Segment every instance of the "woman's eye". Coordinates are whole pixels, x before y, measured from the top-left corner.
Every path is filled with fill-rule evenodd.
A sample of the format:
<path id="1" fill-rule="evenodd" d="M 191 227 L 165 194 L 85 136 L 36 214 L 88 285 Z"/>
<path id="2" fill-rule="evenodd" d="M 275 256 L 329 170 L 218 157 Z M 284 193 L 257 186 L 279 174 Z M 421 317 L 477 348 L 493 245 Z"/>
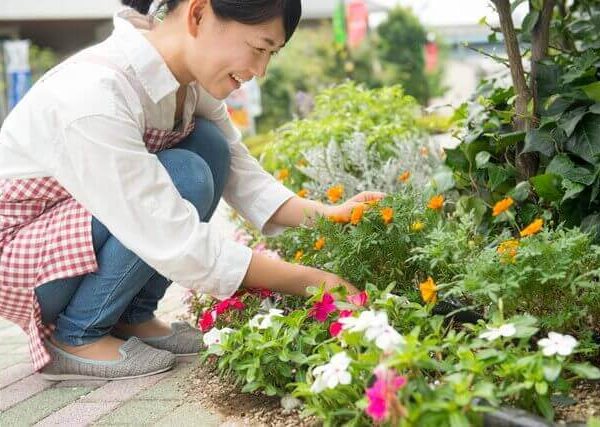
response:
<path id="1" fill-rule="evenodd" d="M 259 53 L 261 53 L 261 54 L 266 52 L 266 49 L 257 47 L 253 48 Z"/>

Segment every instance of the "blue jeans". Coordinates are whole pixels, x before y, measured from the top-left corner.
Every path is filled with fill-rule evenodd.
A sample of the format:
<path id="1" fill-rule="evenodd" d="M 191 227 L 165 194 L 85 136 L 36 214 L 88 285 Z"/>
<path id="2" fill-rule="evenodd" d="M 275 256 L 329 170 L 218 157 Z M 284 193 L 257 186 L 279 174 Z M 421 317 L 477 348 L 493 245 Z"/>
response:
<path id="1" fill-rule="evenodd" d="M 97 218 L 92 218 L 93 243 L 99 267 L 97 271 L 86 275 L 52 281 L 39 286 L 35 290 L 41 308 L 43 323 L 55 325 L 54 337 L 59 341 L 73 346 L 91 343 L 110 333 L 111 328 L 120 321 L 131 324 L 141 323 L 153 318 L 158 302 L 164 295 L 171 282 L 145 263 L 135 254 L 122 245 Z M 195 206 L 202 221 L 209 222 L 218 204 L 228 177 L 230 158 L 229 146 L 220 130 L 212 123 L 203 119 L 196 119 L 195 131 L 173 148 L 157 153 L 158 158 L 167 171 L 180 194 Z"/>

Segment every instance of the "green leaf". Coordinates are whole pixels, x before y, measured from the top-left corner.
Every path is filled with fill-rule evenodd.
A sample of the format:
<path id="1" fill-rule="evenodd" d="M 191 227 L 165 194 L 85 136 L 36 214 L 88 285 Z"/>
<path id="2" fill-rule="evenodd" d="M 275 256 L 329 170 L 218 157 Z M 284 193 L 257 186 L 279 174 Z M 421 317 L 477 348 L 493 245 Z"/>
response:
<path id="1" fill-rule="evenodd" d="M 600 154 L 600 115 L 592 114 L 587 114 L 578 125 L 574 133 L 567 142 L 566 149 L 572 153 L 577 155 L 591 164 L 597 164 L 598 162 L 597 156 Z"/>
<path id="2" fill-rule="evenodd" d="M 537 395 L 535 399 L 535 404 L 539 411 L 546 419 L 551 420 L 554 418 L 554 410 L 548 396 L 541 396 Z"/>
<path id="3" fill-rule="evenodd" d="M 455 170 L 459 171 L 463 171 L 467 172 L 469 169 L 469 162 L 463 151 L 459 147 L 454 149 L 444 149 L 446 156 L 445 164 Z"/>
<path id="4" fill-rule="evenodd" d="M 547 381 L 552 382 L 553 382 L 557 379 L 560 374 L 561 370 L 561 364 L 556 362 L 548 362 L 544 365 L 543 369 L 544 377 Z"/>
<path id="5" fill-rule="evenodd" d="M 454 187 L 455 183 L 453 177 L 453 173 L 451 169 L 445 166 L 441 166 L 433 176 L 430 183 L 435 192 L 440 193 L 446 192 Z"/>
<path id="6" fill-rule="evenodd" d="M 538 10 L 531 10 L 527 15 L 522 22 L 521 31 L 526 34 L 530 34 L 538 20 L 540 13 Z"/>
<path id="7" fill-rule="evenodd" d="M 600 241 L 600 214 L 592 214 L 585 217 L 581 222 L 580 229 L 585 233 L 589 234 L 594 242 Z"/>
<path id="8" fill-rule="evenodd" d="M 561 201 L 564 201 L 573 198 L 580 193 L 586 188 L 583 184 L 577 183 L 565 178 L 562 183 L 562 186 L 565 191 L 565 193 Z"/>
<path id="9" fill-rule="evenodd" d="M 592 365 L 588 362 L 584 363 L 574 364 L 567 365 L 567 369 L 576 374 L 580 377 L 584 379 L 596 380 L 600 378 L 600 369 Z"/>
<path id="10" fill-rule="evenodd" d="M 545 172 L 555 174 L 572 181 L 587 185 L 591 185 L 594 181 L 597 174 L 595 171 L 591 171 L 586 168 L 577 166 L 570 158 L 567 154 L 559 154 L 555 156 L 547 167 Z"/>
<path id="11" fill-rule="evenodd" d="M 492 191 L 505 182 L 513 175 L 509 171 L 502 167 L 492 164 L 488 166 L 489 180 L 489 186 Z"/>
<path id="12" fill-rule="evenodd" d="M 529 182 L 526 181 L 522 181 L 515 186 L 508 194 L 511 197 L 517 202 L 521 202 L 527 199 L 531 190 L 531 186 Z"/>
<path id="13" fill-rule="evenodd" d="M 587 421 L 587 427 L 600 427 L 600 418 L 594 417 L 590 417 Z"/>
<path id="14" fill-rule="evenodd" d="M 458 215 L 463 215 L 473 211 L 474 219 L 476 224 L 480 224 L 483 220 L 484 215 L 487 211 L 487 207 L 482 199 L 476 196 L 461 196 L 457 202 L 457 206 L 456 207 Z"/>
<path id="15" fill-rule="evenodd" d="M 536 382 L 535 387 L 536 392 L 541 395 L 546 395 L 548 390 L 548 386 L 546 382 Z"/>
<path id="16" fill-rule="evenodd" d="M 522 153 L 535 152 L 539 152 L 549 157 L 551 157 L 555 152 L 555 144 L 556 142 L 550 130 L 546 129 L 534 129 L 527 132 L 525 139 L 525 145 Z"/>
<path id="17" fill-rule="evenodd" d="M 583 86 L 579 88 L 591 99 L 597 102 L 600 102 L 600 81 Z"/>
<path id="18" fill-rule="evenodd" d="M 471 424 L 466 416 L 466 415 L 461 412 L 455 411 L 453 411 L 450 415 L 450 427 L 469 427 Z"/>
<path id="19" fill-rule="evenodd" d="M 477 153 L 475 160 L 476 161 L 476 165 L 478 169 L 484 168 L 489 162 L 490 157 L 491 159 L 491 155 L 489 152 L 485 151 L 480 151 L 482 152 Z"/>
<path id="20" fill-rule="evenodd" d="M 525 137 L 526 133 L 523 131 L 514 131 L 516 132 L 505 133 L 497 136 L 497 149 L 503 150 L 510 146 L 522 141 Z"/>
<path id="21" fill-rule="evenodd" d="M 561 189 L 561 184 L 562 180 L 558 175 L 552 174 L 542 174 L 530 178 L 530 182 L 531 182 L 535 190 L 538 195 L 546 200 L 551 201 L 557 201 L 561 200 L 563 193 Z"/>
<path id="22" fill-rule="evenodd" d="M 558 124 L 565 132 L 567 137 L 570 137 L 578 124 L 586 113 L 587 107 L 580 107 L 573 110 L 564 113 L 560 120 Z"/>
<path id="23" fill-rule="evenodd" d="M 600 103 L 596 103 L 589 107 L 589 112 L 596 114 L 600 114 Z"/>

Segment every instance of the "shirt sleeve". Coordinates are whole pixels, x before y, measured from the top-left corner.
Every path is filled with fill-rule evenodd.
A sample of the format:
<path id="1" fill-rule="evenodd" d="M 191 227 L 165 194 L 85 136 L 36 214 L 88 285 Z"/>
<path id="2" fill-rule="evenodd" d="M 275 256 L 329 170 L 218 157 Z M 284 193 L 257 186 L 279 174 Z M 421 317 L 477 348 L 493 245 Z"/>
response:
<path id="1" fill-rule="evenodd" d="M 146 150 L 138 124 L 132 119 L 99 114 L 79 118 L 68 124 L 56 144 L 55 169 L 53 173 L 57 180 L 126 247 L 164 276 L 182 285 L 219 298 L 229 297 L 238 289 L 246 273 L 253 253 L 249 248 L 223 238 L 220 231 L 212 225 L 202 222 L 194 206 L 180 196 L 169 175 L 157 157 Z"/>
<path id="2" fill-rule="evenodd" d="M 268 236 L 278 235 L 286 228 L 268 221 L 273 215 L 286 201 L 296 195 L 264 170 L 241 141 L 241 134 L 231 121 L 225 103 L 212 97 L 201 87 L 197 84 L 197 89 L 199 94 L 195 114 L 213 122 L 220 128 L 230 145 L 231 159 L 230 174 L 224 190 L 223 196 L 227 203 L 235 209 L 263 233 Z"/>

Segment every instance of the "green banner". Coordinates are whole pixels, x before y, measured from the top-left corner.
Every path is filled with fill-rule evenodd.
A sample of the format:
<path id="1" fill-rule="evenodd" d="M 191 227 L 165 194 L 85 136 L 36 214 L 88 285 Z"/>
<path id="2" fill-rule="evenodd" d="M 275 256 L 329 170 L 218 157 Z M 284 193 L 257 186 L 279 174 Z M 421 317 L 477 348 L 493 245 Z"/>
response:
<path id="1" fill-rule="evenodd" d="M 347 40 L 346 15 L 345 10 L 345 0 L 338 0 L 333 14 L 333 22 L 334 40 L 337 45 L 343 46 L 346 44 Z"/>

